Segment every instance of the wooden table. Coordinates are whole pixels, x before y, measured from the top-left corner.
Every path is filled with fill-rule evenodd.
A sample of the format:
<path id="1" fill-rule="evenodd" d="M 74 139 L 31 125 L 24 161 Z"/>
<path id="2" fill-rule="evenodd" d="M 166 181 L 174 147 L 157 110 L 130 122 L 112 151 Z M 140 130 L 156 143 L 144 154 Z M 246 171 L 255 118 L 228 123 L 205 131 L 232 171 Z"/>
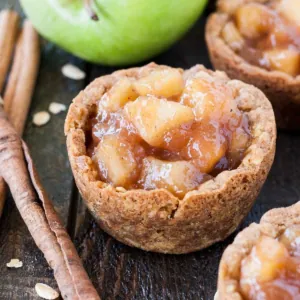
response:
<path id="1" fill-rule="evenodd" d="M 84 207 L 74 184 L 66 151 L 63 129 L 65 114 L 53 116 L 49 124 L 41 128 L 34 127 L 31 122 L 33 113 L 47 109 L 52 100 L 69 105 L 73 97 L 91 81 L 96 77 L 113 72 L 113 68 L 91 65 L 68 54 L 52 44 L 43 41 L 42 58 L 38 81 L 24 137 L 29 145 L 43 183 L 63 220 L 77 248 L 89 275 L 103 299 L 198 299 L 209 300 L 214 298 L 219 260 L 225 247 L 233 240 L 235 233 L 223 242 L 212 246 L 207 249 L 191 254 L 178 256 L 149 253 L 123 245 L 100 230 Z M 52 274 L 41 253 L 36 247 L 11 198 L 9 197 L 4 210 L 4 215 L 0 222 L 0 299 L 39 299 L 35 293 L 34 286 L 38 281 L 57 287 Z M 256 203 L 248 216 L 242 224 L 239 230 L 251 223 L 259 221 L 262 214 L 273 207 L 288 206 L 300 199 L 300 154 L 300 136 L 296 134 L 280 132 L 278 138 L 277 153 L 274 165 L 266 183 Z M 205 17 L 203 17 L 185 37 L 167 52 L 153 59 L 157 63 L 179 67 L 188 68 L 198 63 L 210 66 L 204 40 L 204 31 Z M 86 81 L 73 81 L 62 76 L 61 67 L 67 63 L 75 64 L 88 74 Z M 7 269 L 6 264 L 12 258 L 20 258 L 25 265 L 20 269 Z M 0 0 L 0 9 L 11 5 L 20 10 L 17 1 Z"/>

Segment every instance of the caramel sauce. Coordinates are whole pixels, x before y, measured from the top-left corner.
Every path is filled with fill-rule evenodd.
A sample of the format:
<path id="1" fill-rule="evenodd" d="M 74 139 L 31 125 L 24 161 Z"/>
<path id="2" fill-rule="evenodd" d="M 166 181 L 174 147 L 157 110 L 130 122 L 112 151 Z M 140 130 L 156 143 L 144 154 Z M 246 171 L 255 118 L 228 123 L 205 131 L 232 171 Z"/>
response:
<path id="1" fill-rule="evenodd" d="M 265 236 L 261 237 L 257 245 L 252 250 L 251 254 L 246 258 L 242 262 L 240 286 L 244 298 L 254 300 L 262 299 L 267 300 L 275 300 L 279 299 L 286 300 L 293 300 L 300 299 L 300 225 L 294 225 L 286 230 L 277 240 Z"/>
<path id="2" fill-rule="evenodd" d="M 171 81 L 166 83 L 170 95 L 169 99 L 155 97 L 138 95 L 117 109 L 116 103 L 124 103 L 124 98 L 120 99 L 116 94 L 116 89 L 109 91 L 102 97 L 105 101 L 105 107 L 99 100 L 99 109 L 97 115 L 90 119 L 87 143 L 88 153 L 92 158 L 98 168 L 101 180 L 108 182 L 116 186 L 122 186 L 128 189 L 149 189 L 164 188 L 181 198 L 189 191 L 197 188 L 201 183 L 222 171 L 236 168 L 240 162 L 249 143 L 250 134 L 247 116 L 237 108 L 232 92 L 226 87 L 227 93 L 222 93 L 223 97 L 220 97 L 220 91 L 214 85 L 199 79 L 194 79 L 191 86 L 186 82 L 182 84 L 181 94 L 173 94 L 169 83 L 175 81 L 172 73 L 167 76 Z M 195 83 L 203 87 L 195 90 Z M 122 84 L 119 88 L 127 95 Z M 126 81 L 126 88 L 131 89 L 130 84 Z M 114 98 L 113 106 L 109 101 Z M 193 101 L 187 103 L 188 98 Z M 160 92 L 164 88 L 160 86 Z M 130 96 L 134 92 L 130 90 Z"/>

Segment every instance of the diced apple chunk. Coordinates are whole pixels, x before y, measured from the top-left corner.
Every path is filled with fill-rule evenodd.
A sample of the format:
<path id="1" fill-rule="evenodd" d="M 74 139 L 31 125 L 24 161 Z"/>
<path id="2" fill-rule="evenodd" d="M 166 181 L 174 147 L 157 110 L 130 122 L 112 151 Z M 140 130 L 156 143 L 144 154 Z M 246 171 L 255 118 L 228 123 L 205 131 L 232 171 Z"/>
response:
<path id="1" fill-rule="evenodd" d="M 286 30 L 286 27 L 281 24 L 274 26 L 274 30 L 272 31 L 258 42 L 257 45 L 257 49 L 273 49 L 277 47 L 282 47 L 282 45 L 286 45 L 292 43 L 290 36 Z"/>
<path id="2" fill-rule="evenodd" d="M 203 173 L 209 174 L 213 170 L 215 166 L 226 153 L 227 147 L 226 142 L 218 132 L 213 133 L 209 131 L 205 131 L 204 127 L 202 132 L 202 130 L 190 140 L 187 146 L 181 152 L 183 156 L 187 159 L 193 159 L 200 171 Z M 219 139 L 216 138 L 219 136 Z"/>
<path id="3" fill-rule="evenodd" d="M 159 99 L 153 96 L 146 97 L 140 97 L 133 102 L 126 104 L 124 110 L 127 117 L 135 126 L 141 137 L 149 144 L 155 147 L 159 147 L 163 144 L 165 135 L 171 130 L 194 120 L 194 115 L 192 109 L 176 102 L 168 101 L 164 99 Z"/>
<path id="4" fill-rule="evenodd" d="M 298 25 L 300 25 L 300 1 L 298 0 L 282 0 L 278 2 L 277 10 L 286 18 L 292 22 L 293 22 Z"/>
<path id="5" fill-rule="evenodd" d="M 261 263 L 259 272 L 257 278 L 259 282 L 266 282 L 276 278 L 282 269 L 284 269 L 289 255 L 287 250 L 283 244 L 272 238 L 267 237 L 263 237 L 260 241 L 256 246 L 256 254 Z"/>
<path id="6" fill-rule="evenodd" d="M 117 111 L 124 106 L 127 102 L 135 100 L 138 96 L 135 90 L 134 89 L 132 82 L 127 78 L 122 78 L 112 86 L 112 88 L 105 94 L 103 96 L 100 102 L 99 103 L 104 109 L 111 112 L 115 112 Z"/>
<path id="7" fill-rule="evenodd" d="M 238 129 L 238 130 L 233 133 L 229 149 L 229 151 L 240 151 L 246 148 L 249 141 L 249 135 L 241 128 Z"/>
<path id="8" fill-rule="evenodd" d="M 212 151 L 207 153 L 203 152 L 202 155 L 195 159 L 195 163 L 197 163 L 197 165 L 202 172 L 208 174 L 213 171 L 213 170 L 216 165 L 221 159 L 221 158 L 225 156 L 226 148 L 224 144 L 219 146 L 215 146 L 212 142 L 208 142 L 204 148 L 203 145 L 205 143 L 202 143 L 202 147 L 203 151 Z"/>
<path id="9" fill-rule="evenodd" d="M 105 135 L 101 141 L 98 145 L 95 151 L 95 160 L 97 160 L 102 176 L 107 180 L 111 182 L 114 186 L 118 186 L 127 187 L 130 183 L 132 181 L 132 177 L 138 167 L 130 144 L 123 140 L 117 135 Z"/>
<path id="10" fill-rule="evenodd" d="M 148 75 L 138 80 L 134 83 L 135 89 L 139 95 L 144 96 L 149 95 L 153 95 L 159 97 L 163 97 L 167 98 L 176 96 L 180 95 L 183 89 L 184 85 L 184 81 L 182 75 L 179 70 L 173 69 L 165 69 L 161 70 L 157 70 L 153 71 Z"/>
<path id="11" fill-rule="evenodd" d="M 202 182 L 203 178 L 203 174 L 190 162 L 184 161 L 178 161 L 174 162 L 164 161 L 151 157 L 148 157 L 143 160 L 143 167 L 141 175 L 141 180 L 144 184 L 144 188 L 148 190 L 157 189 L 163 188 L 168 190 L 175 195 L 182 197 L 189 191 L 196 189 L 198 185 Z"/>
<path id="12" fill-rule="evenodd" d="M 235 116 L 237 109 L 236 103 L 233 99 L 233 94 L 230 88 L 222 84 L 218 85 L 208 81 L 201 78 L 195 78 L 188 81 L 185 88 L 181 98 L 181 103 L 186 105 L 192 107 L 194 112 L 196 121 L 200 121 L 212 119 L 215 119 L 222 123 L 223 116 L 226 121 L 230 118 Z"/>
<path id="13" fill-rule="evenodd" d="M 272 24 L 273 16 L 268 8 L 261 4 L 249 3 L 250 4 L 243 5 L 238 8 L 235 14 L 235 18 L 237 27 L 240 32 L 244 37 L 253 39 L 259 37 L 263 34 L 267 32 L 272 28 Z"/>
<path id="14" fill-rule="evenodd" d="M 274 70 L 281 71 L 292 76 L 295 76 L 299 73 L 300 69 L 300 56 L 299 52 L 295 49 L 272 49 L 274 50 L 269 50 L 264 52 L 264 57 L 267 61 L 271 69 Z"/>
<path id="15" fill-rule="evenodd" d="M 180 102 L 181 103 L 190 107 L 193 108 L 200 102 L 203 102 L 203 98 L 205 98 L 210 92 L 212 88 L 211 85 L 212 83 L 207 80 L 200 78 L 195 77 L 187 80 L 186 84 L 181 97 Z"/>
<path id="16" fill-rule="evenodd" d="M 239 128 L 234 132 L 233 132 L 231 140 L 228 151 L 228 157 L 232 162 L 233 165 L 236 165 L 236 163 L 241 161 L 242 157 L 242 155 L 247 148 L 249 143 L 250 138 L 249 134 L 242 129 L 243 128 Z"/>
<path id="17" fill-rule="evenodd" d="M 194 110 L 195 117 L 197 121 L 200 121 L 212 119 L 217 120 L 221 123 L 228 121 L 228 119 L 238 117 L 235 116 L 237 109 L 236 102 L 232 99 L 232 95 L 226 93 L 225 89 L 221 90 L 207 93 L 195 106 L 193 112 Z"/>
<path id="18" fill-rule="evenodd" d="M 264 283 L 268 282 L 277 278 L 285 267 L 289 259 L 289 255 L 287 250 L 284 245 L 280 243 L 276 240 L 266 236 L 262 236 L 259 241 L 257 245 L 253 248 L 250 255 L 244 259 L 242 263 L 241 274 L 241 288 L 246 295 L 249 291 L 249 285 L 253 282 Z"/>
<path id="19" fill-rule="evenodd" d="M 244 40 L 242 36 L 238 30 L 233 22 L 228 22 L 224 27 L 222 31 L 222 36 L 225 42 L 234 50 L 240 50 L 243 46 L 244 44 Z"/>

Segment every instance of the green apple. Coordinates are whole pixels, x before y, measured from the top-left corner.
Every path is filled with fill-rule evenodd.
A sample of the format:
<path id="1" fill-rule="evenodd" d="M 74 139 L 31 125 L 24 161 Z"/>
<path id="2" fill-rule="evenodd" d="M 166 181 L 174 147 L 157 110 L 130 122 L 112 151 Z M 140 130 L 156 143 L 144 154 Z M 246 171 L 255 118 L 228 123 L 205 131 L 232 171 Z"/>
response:
<path id="1" fill-rule="evenodd" d="M 127 65 L 137 63 L 150 58 L 166 49 L 183 35 L 195 22 L 203 10 L 207 0 L 93 0 L 21 0 L 22 7 L 27 15 L 41 35 L 75 55 L 92 62 L 110 65 Z M 93 20 L 89 14 L 92 10 L 97 16 L 99 20 Z M 91 4 L 90 9 L 87 11 L 87 2 Z"/>

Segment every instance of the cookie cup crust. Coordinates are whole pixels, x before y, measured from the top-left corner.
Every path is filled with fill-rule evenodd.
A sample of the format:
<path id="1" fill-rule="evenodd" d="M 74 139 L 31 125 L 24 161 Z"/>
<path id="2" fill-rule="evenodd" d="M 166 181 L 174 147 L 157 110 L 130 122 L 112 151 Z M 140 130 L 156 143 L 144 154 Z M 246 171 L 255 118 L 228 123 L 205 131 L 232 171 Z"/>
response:
<path id="1" fill-rule="evenodd" d="M 91 158 L 86 154 L 85 133 L 88 119 L 97 102 L 105 92 L 111 86 L 120 78 L 125 76 L 138 78 L 141 73 L 145 74 L 156 68 L 164 68 L 153 63 L 144 67 L 118 71 L 110 75 L 101 77 L 95 80 L 73 100 L 66 119 L 65 128 L 69 158 L 77 186 L 88 208 L 99 224 L 101 228 L 125 244 L 150 251 L 179 254 L 199 250 L 225 238 L 234 231 L 250 209 L 256 198 L 266 178 L 274 159 L 276 135 L 275 119 L 271 105 L 263 93 L 254 87 L 235 80 L 231 80 L 222 72 L 212 72 L 199 65 L 185 72 L 181 71 L 185 77 L 193 73 L 201 71 L 202 76 L 212 76 L 233 87 L 236 93 L 239 108 L 248 115 L 252 136 L 252 141 L 239 167 L 235 170 L 222 172 L 216 177 L 200 185 L 198 189 L 187 193 L 183 199 L 179 199 L 163 188 L 149 191 L 143 190 L 126 190 L 121 187 L 114 187 L 104 182 L 97 180 L 97 172 L 94 168 Z"/>
<path id="2" fill-rule="evenodd" d="M 292 225 L 300 224 L 300 202 L 286 208 L 279 208 L 273 209 L 264 214 L 259 224 L 253 223 L 237 235 L 233 243 L 227 247 L 222 256 L 219 268 L 218 285 L 218 300 L 242 300 L 244 299 L 240 291 L 239 285 L 241 264 L 243 259 L 249 255 L 252 249 L 256 244 L 261 236 L 268 236 L 274 238 L 276 238 L 282 234 L 284 230 Z"/>
<path id="3" fill-rule="evenodd" d="M 231 78 L 240 80 L 253 85 L 262 90 L 271 102 L 273 106 L 276 118 L 277 126 L 283 129 L 296 130 L 300 130 L 300 76 L 293 77 L 283 72 L 277 71 L 269 71 L 257 66 L 250 64 L 231 49 L 222 38 L 221 33 L 224 26 L 231 18 L 232 14 L 238 6 L 248 3 L 259 3 L 263 4 L 267 2 L 266 0 L 218 0 L 218 10 L 209 17 L 206 26 L 205 35 L 211 61 L 215 69 L 224 71 Z"/>

